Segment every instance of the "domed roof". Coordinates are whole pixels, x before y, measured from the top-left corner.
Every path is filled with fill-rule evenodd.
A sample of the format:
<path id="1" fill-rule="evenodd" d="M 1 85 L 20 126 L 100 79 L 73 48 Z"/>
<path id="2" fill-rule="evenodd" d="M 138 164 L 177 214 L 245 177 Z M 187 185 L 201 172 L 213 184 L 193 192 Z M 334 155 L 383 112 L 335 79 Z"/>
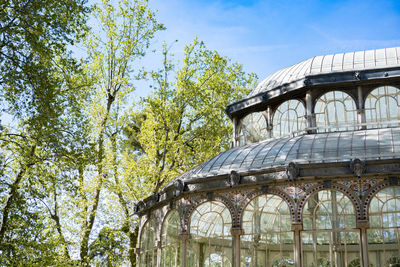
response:
<path id="1" fill-rule="evenodd" d="M 328 73 L 352 71 L 384 68 L 400 66 L 400 47 L 393 47 L 395 48 L 390 48 L 362 51 L 321 56 L 317 56 L 278 71 L 268 77 L 259 84 L 248 96 L 249 97 L 271 90 L 284 84 L 290 83 L 304 78 L 308 76 Z"/>
<path id="2" fill-rule="evenodd" d="M 335 132 L 311 134 L 282 139 L 265 141 L 261 142 L 233 148 L 224 152 L 181 175 L 178 179 L 187 181 L 228 174 L 233 170 L 237 172 L 251 173 L 253 171 L 260 171 L 278 167 L 285 166 L 292 162 L 300 164 L 325 163 L 347 162 L 356 158 L 363 160 L 392 159 L 400 158 L 400 127 L 394 128 L 373 129 L 341 132 Z"/>

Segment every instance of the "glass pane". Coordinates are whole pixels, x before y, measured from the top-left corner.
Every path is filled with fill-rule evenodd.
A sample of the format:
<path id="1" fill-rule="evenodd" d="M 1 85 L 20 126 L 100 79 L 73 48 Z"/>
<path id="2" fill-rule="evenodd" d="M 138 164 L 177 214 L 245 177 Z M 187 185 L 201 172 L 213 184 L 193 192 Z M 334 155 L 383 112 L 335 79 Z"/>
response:
<path id="1" fill-rule="evenodd" d="M 155 241 L 156 241 L 155 230 L 155 225 L 153 220 L 149 220 L 145 225 L 142 230 L 141 240 L 140 245 L 141 243 L 140 250 L 140 265 L 141 267 L 156 266 L 157 260 L 157 253 Z"/>
<path id="2" fill-rule="evenodd" d="M 188 266 L 217 266 L 224 267 L 231 266 L 232 256 L 231 217 L 229 210 L 224 204 L 216 201 L 210 201 L 200 205 L 194 212 L 191 218 L 190 227 L 191 240 L 188 242 L 187 253 Z"/>
<path id="3" fill-rule="evenodd" d="M 399 228 L 392 229 L 374 229 L 368 230 L 368 252 L 370 264 L 373 264 L 373 266 L 400 266 L 400 253 Z"/>
<path id="4" fill-rule="evenodd" d="M 357 111 L 355 103 L 351 96 L 341 91 L 333 91 L 327 93 L 323 95 L 318 99 L 314 108 L 314 112 L 316 116 L 316 121 L 319 132 L 340 131 L 345 131 L 352 130 L 356 129 L 357 119 Z"/>
<path id="5" fill-rule="evenodd" d="M 400 187 L 396 186 L 383 189 L 377 193 L 370 203 L 369 214 L 370 229 L 368 231 L 368 254 L 370 263 L 376 266 L 400 266 Z"/>
<path id="6" fill-rule="evenodd" d="M 302 233 L 303 266 L 312 267 L 310 266 L 330 267 L 360 266 L 360 258 L 359 231 L 351 231 L 341 232 L 331 230 L 333 231 L 307 231 Z"/>
<path id="7" fill-rule="evenodd" d="M 355 228 L 356 224 L 355 210 L 352 203 L 349 198 L 344 195 L 343 193 L 332 190 L 323 190 L 309 197 L 303 210 L 303 227 L 305 230 L 330 229 L 334 230 L 341 229 L 348 229 Z"/>
<path id="8" fill-rule="evenodd" d="M 367 126 L 369 128 L 396 126 L 400 125 L 399 121 L 400 119 L 400 89 L 390 86 L 383 86 L 375 89 L 367 96 L 365 104 L 365 110 Z"/>
<path id="9" fill-rule="evenodd" d="M 162 240 L 161 257 L 161 266 L 166 267 L 175 267 L 180 266 L 180 260 L 181 256 L 180 254 L 181 250 L 179 237 L 180 231 L 180 225 L 179 214 L 176 210 L 172 210 L 167 216 L 163 224 L 162 231 L 162 237 L 161 242 Z"/>
<path id="10" fill-rule="evenodd" d="M 243 214 L 243 223 L 244 235 L 241 236 L 241 266 L 294 266 L 294 260 L 293 251 L 294 247 L 293 238 L 293 233 L 291 230 L 291 221 L 289 207 L 283 199 L 274 195 L 262 195 L 252 200 L 246 208 Z"/>
<path id="11" fill-rule="evenodd" d="M 252 143 L 267 139 L 268 135 L 267 129 L 267 123 L 264 115 L 260 112 L 256 113 L 252 113 L 244 117 L 240 122 L 238 128 L 238 140 L 240 145 L 243 145 Z"/>
<path id="12" fill-rule="evenodd" d="M 288 100 L 280 105 L 275 111 L 273 119 L 273 137 L 281 137 L 300 134 L 303 133 L 306 127 L 305 112 L 305 108 L 302 102 L 297 100 Z"/>

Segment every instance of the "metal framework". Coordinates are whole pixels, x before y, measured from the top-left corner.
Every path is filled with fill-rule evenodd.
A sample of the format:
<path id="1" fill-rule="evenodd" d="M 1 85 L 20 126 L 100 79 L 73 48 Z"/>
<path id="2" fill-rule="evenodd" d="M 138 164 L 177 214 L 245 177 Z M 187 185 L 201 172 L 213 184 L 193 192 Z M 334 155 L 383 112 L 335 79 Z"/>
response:
<path id="1" fill-rule="evenodd" d="M 289 100 L 284 102 L 275 110 L 274 115 L 272 122 L 272 137 L 286 137 L 292 135 L 297 135 L 304 132 L 305 128 L 306 128 L 305 109 L 304 105 L 301 101 L 297 100 Z"/>
<path id="2" fill-rule="evenodd" d="M 258 85 L 248 97 L 228 106 L 227 111 L 235 126 L 232 148 L 182 174 L 155 194 L 136 204 L 135 210 L 140 219 L 139 240 L 136 251 L 140 266 L 153 267 L 257 266 L 342 267 L 400 266 L 400 67 L 399 48 L 384 49 L 315 57 L 275 73 Z"/>
<path id="3" fill-rule="evenodd" d="M 239 133 L 237 137 L 239 144 L 242 145 L 253 143 L 262 140 L 266 139 L 268 136 L 267 126 L 267 122 L 265 116 L 261 113 L 251 113 L 242 119 L 238 127 L 238 131 Z"/>
<path id="4" fill-rule="evenodd" d="M 388 127 L 394 124 L 400 125 L 400 89 L 392 86 L 382 86 L 375 89 L 370 93 L 366 99 L 365 104 L 366 121 L 369 123 L 368 127 L 371 128 L 375 125 L 379 125 L 381 127 Z"/>
<path id="5" fill-rule="evenodd" d="M 293 232 L 291 230 L 290 209 L 286 202 L 279 196 L 268 194 L 270 195 L 262 195 L 255 198 L 248 204 L 243 213 L 242 224 L 244 233 L 241 237 L 241 266 L 267 266 L 280 265 L 293 266 L 294 262 L 293 256 L 294 252 Z"/>
<path id="6" fill-rule="evenodd" d="M 180 233 L 180 218 L 179 214 L 176 209 L 168 213 L 168 214 L 164 220 L 162 228 L 161 243 L 161 267 L 176 266 L 180 266 L 181 262 L 181 257 L 180 252 L 181 254 L 180 237 L 179 239 Z"/>
<path id="7" fill-rule="evenodd" d="M 346 131 L 353 130 L 357 129 L 357 110 L 354 99 L 348 94 L 344 92 L 340 91 L 331 91 L 319 97 L 315 105 L 314 109 L 314 113 L 316 117 L 316 124 L 318 128 L 318 131 L 328 132 L 335 131 Z"/>

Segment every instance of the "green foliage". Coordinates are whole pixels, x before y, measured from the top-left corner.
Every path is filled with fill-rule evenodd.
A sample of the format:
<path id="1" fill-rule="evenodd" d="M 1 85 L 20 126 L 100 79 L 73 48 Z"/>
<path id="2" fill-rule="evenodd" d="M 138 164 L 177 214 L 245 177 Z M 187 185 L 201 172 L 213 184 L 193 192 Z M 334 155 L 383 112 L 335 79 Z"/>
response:
<path id="1" fill-rule="evenodd" d="M 156 33 L 164 29 L 145 0 L 120 1 L 102 0 L 97 7 L 89 8 L 84 0 L 30 0 L 16 1 L 12 0 L 0 3 L 0 99 L 2 114 L 0 124 L 0 265 L 58 266 L 67 265 L 100 265 L 115 266 L 127 264 L 135 265 L 134 249 L 137 241 L 138 227 L 136 219 L 132 217 L 134 203 L 154 192 L 183 172 L 229 147 L 232 127 L 223 110 L 228 104 L 246 95 L 255 80 L 255 76 L 245 74 L 240 65 L 207 48 L 197 39 L 185 48 L 185 57 L 176 70 L 165 46 L 163 51 L 164 69 L 148 73 L 154 82 L 154 93 L 143 99 L 139 107 L 129 107 L 134 88 L 133 81 L 144 77 L 145 73 L 136 62 L 145 55 Z M 69 48 L 77 42 L 83 42 L 87 55 L 81 62 L 73 58 Z M 90 32 L 87 26 L 88 12 L 96 22 Z"/>
<path id="2" fill-rule="evenodd" d="M 86 27 L 86 15 L 89 10 L 85 5 L 86 0 L 68 0 L 62 1 L 48 0 L 38 1 L 22 0 L 11 0 L 0 3 L 0 85 L 2 90 L 1 101 L 6 101 L 10 112 L 21 118 L 33 117 L 35 121 L 45 114 L 53 115 L 59 111 L 56 105 L 59 101 L 55 88 L 60 88 L 60 83 L 67 83 L 66 75 L 63 71 L 76 69 L 76 62 L 70 58 L 67 52 L 67 45 L 73 44 L 75 40 L 84 34 Z M 58 75 L 54 75 L 57 71 Z"/>
<path id="3" fill-rule="evenodd" d="M 2 105 L 2 115 L 7 113 L 5 123 L 0 126 L 1 179 L 0 188 L 1 213 L 0 232 L 0 251 L 1 265 L 56 265 L 70 260 L 68 253 L 60 253 L 67 245 L 61 232 L 53 232 L 55 222 L 52 218 L 58 214 L 49 214 L 43 205 L 53 195 L 44 189 L 54 165 L 61 165 L 75 153 L 90 149 L 90 144 L 82 139 L 85 134 L 85 119 L 80 112 L 79 106 L 86 96 L 83 86 L 87 83 L 77 62 L 73 60 L 67 50 L 67 46 L 71 44 L 85 32 L 88 9 L 85 5 L 86 1 L 74 0 L 61 1 L 46 0 L 44 1 L 2 1 L 0 11 L 0 101 Z M 52 206 L 47 206 L 49 210 L 56 209 L 57 204 L 51 201 Z"/>
<path id="4" fill-rule="evenodd" d="M 121 130 L 126 122 L 123 111 L 125 102 L 134 89 L 132 79 L 140 76 L 140 71 L 134 63 L 145 54 L 155 33 L 160 30 L 164 29 L 163 25 L 158 23 L 154 13 L 148 6 L 148 0 L 137 0 L 133 1 L 121 0 L 117 3 L 107 0 L 103 0 L 93 11 L 94 17 L 98 23 L 97 28 L 90 33 L 85 40 L 88 54 L 88 62 L 85 68 L 87 76 L 93 77 L 94 84 L 90 89 L 92 96 L 86 105 L 86 113 L 90 116 L 91 138 L 96 145 L 95 161 L 93 175 L 87 178 L 87 188 L 81 195 L 85 203 L 83 207 L 83 218 L 81 230 L 80 257 L 83 265 L 87 265 L 91 259 L 89 243 L 99 211 L 103 217 L 108 213 L 116 209 L 108 204 L 102 204 L 108 201 L 101 198 L 106 195 L 117 198 L 122 211 L 117 216 L 111 215 L 109 220 L 105 225 L 110 224 L 116 230 L 124 227 L 126 236 L 129 241 L 129 261 L 134 261 L 133 247 L 135 246 L 135 234 L 134 229 L 130 227 L 130 209 L 129 204 L 122 192 L 119 175 L 119 156 L 120 152 L 118 146 Z M 83 172 L 89 173 L 87 169 Z"/>
<path id="5" fill-rule="evenodd" d="M 214 51 L 208 50 L 203 43 L 195 39 L 193 43 L 185 47 L 185 56 L 181 66 L 176 72 L 176 76 L 169 82 L 169 78 L 175 67 L 168 58 L 168 51 L 164 45 L 164 68 L 156 72 L 150 72 L 151 76 L 155 83 L 155 92 L 142 100 L 142 110 L 130 114 L 132 123 L 126 131 L 135 158 L 132 169 L 132 175 L 139 181 L 146 181 L 145 183 L 141 182 L 141 186 L 146 186 L 148 192 L 158 191 L 163 185 L 195 165 L 207 160 L 230 147 L 231 141 L 232 126 L 224 111 L 228 104 L 245 96 L 256 79 L 255 74 L 245 75 L 241 65 L 234 63 Z"/>

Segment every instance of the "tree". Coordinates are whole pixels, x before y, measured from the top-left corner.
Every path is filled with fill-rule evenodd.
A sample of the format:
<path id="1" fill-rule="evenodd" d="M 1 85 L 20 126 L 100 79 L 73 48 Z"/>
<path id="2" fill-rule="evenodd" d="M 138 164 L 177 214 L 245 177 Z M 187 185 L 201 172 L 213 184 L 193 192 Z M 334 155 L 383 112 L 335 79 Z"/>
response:
<path id="1" fill-rule="evenodd" d="M 115 171 L 117 162 L 115 144 L 124 121 L 119 118 L 123 115 L 122 106 L 128 95 L 133 91 L 132 78 L 140 74 L 133 64 L 138 59 L 144 56 L 155 33 L 165 27 L 157 22 L 154 12 L 149 9 L 147 0 L 120 0 L 117 7 L 109 0 L 103 0 L 100 6 L 94 9 L 94 16 L 99 23 L 99 29 L 93 30 L 86 41 L 88 52 L 87 76 L 95 77 L 95 83 L 92 89 L 94 93 L 91 102 L 87 105 L 92 118 L 91 125 L 94 129 L 92 135 L 96 145 L 95 167 L 96 174 L 90 181 L 95 184 L 90 194 L 82 193 L 82 197 L 88 200 L 84 211 L 88 213 L 82 217 L 86 218 L 82 226 L 82 235 L 80 245 L 80 256 L 83 264 L 87 264 L 89 255 L 89 239 L 92 232 L 99 207 L 104 184 L 118 183 L 118 177 Z M 130 215 L 124 212 L 125 220 L 130 220 Z M 95 30 L 101 32 L 96 35 Z M 120 197 L 118 190 L 116 194 Z M 122 206 L 126 205 L 121 201 Z M 111 151 L 107 149 L 113 147 Z"/>
<path id="2" fill-rule="evenodd" d="M 149 73 L 154 82 L 154 93 L 142 99 L 141 108 L 132 111 L 128 120 L 130 124 L 123 129 L 126 139 L 122 145 L 124 150 L 120 165 L 125 167 L 121 172 L 121 180 L 117 186 L 121 193 L 120 200 L 126 210 L 127 214 L 133 214 L 133 206 L 125 204 L 137 202 L 151 194 L 159 191 L 161 187 L 192 167 L 214 156 L 229 147 L 231 143 L 232 126 L 225 113 L 226 106 L 233 101 L 241 98 L 248 93 L 256 78 L 254 74 L 247 75 L 239 64 L 230 62 L 228 58 L 222 56 L 215 51 L 208 50 L 203 43 L 195 39 L 193 43 L 185 47 L 185 55 L 180 68 L 176 71 L 174 76 L 175 66 L 169 58 L 167 46 L 163 46 L 163 69 Z M 130 229 L 128 235 L 135 236 L 134 232 Z M 130 245 L 132 250 L 136 242 L 132 242 Z"/>
<path id="3" fill-rule="evenodd" d="M 37 177 L 35 173 L 49 162 L 54 160 L 65 152 L 64 145 L 68 140 L 67 130 L 71 131 L 70 124 L 64 123 L 68 117 L 77 112 L 81 94 L 82 85 L 73 80 L 79 71 L 79 64 L 70 57 L 67 47 L 83 34 L 86 28 L 85 24 L 89 9 L 82 0 L 67 0 L 63 2 L 51 0 L 43 1 L 2 1 L 0 11 L 0 100 L 3 120 L 0 126 L 0 166 L 1 170 L 0 197 L 1 204 L 0 245 L 1 264 L 27 264 L 40 261 L 46 262 L 55 256 L 54 249 L 59 243 L 54 241 L 53 235 L 45 231 L 48 226 L 47 218 L 36 201 L 39 194 Z"/>
<path id="4" fill-rule="evenodd" d="M 132 113 L 132 123 L 126 131 L 130 143 L 135 152 L 135 159 L 132 163 L 135 167 L 133 171 L 136 180 L 145 179 L 146 183 L 140 184 L 143 186 L 147 185 L 148 192 L 157 192 L 164 185 L 193 166 L 207 160 L 230 147 L 231 141 L 232 126 L 224 111 L 228 104 L 245 96 L 254 84 L 256 78 L 254 74 L 247 75 L 240 64 L 230 62 L 228 58 L 222 56 L 215 51 L 208 50 L 203 43 L 195 39 L 193 43 L 185 47 L 185 55 L 182 66 L 176 72 L 176 77 L 169 82 L 170 76 L 175 67 L 168 58 L 168 51 L 164 45 L 164 69 L 150 74 L 155 82 L 155 92 L 143 100 L 143 109 Z"/>

